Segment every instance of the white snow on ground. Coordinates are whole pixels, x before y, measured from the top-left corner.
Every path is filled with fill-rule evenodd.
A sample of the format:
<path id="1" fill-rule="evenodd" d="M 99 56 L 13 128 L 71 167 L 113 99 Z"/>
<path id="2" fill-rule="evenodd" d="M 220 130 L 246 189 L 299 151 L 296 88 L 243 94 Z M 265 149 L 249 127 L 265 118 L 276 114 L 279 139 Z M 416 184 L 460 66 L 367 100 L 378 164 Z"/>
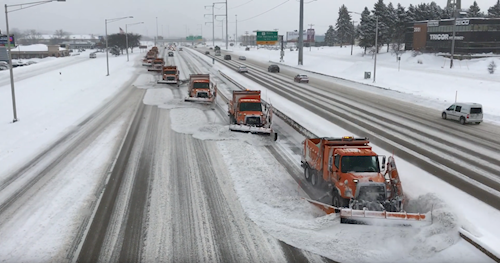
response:
<path id="1" fill-rule="evenodd" d="M 298 51 L 285 50 L 284 64 L 289 66 L 371 85 L 390 90 L 385 92 L 375 88 L 347 82 L 342 84 L 356 88 L 393 97 L 429 107 L 442 111 L 454 102 L 456 93 L 458 101 L 474 102 L 482 104 L 484 108 L 485 120 L 500 123 L 500 105 L 497 100 L 500 96 L 500 69 L 490 75 L 487 69 L 488 65 L 492 60 L 500 66 L 500 57 L 482 58 L 470 60 L 455 61 L 453 70 L 449 68 L 449 59 L 431 54 L 424 54 L 413 57 L 412 52 L 406 52 L 402 54 L 400 70 L 398 72 L 398 63 L 395 55 L 386 52 L 386 47 L 382 48 L 377 58 L 376 83 L 373 83 L 373 79 L 364 79 L 364 72 L 371 72 L 373 78 L 374 65 L 372 55 L 363 55 L 363 49 L 354 46 L 353 56 L 350 55 L 351 47 L 344 48 L 334 47 L 308 48 L 304 48 L 304 66 L 297 66 Z M 270 61 L 279 62 L 280 50 L 272 50 L 251 48 L 251 51 L 244 51 L 244 47 L 230 47 L 237 56 L 243 55 L 248 58 L 266 62 Z"/>
<path id="2" fill-rule="evenodd" d="M 106 77 L 106 63 L 105 58 L 89 59 L 78 64 L 51 70 L 44 74 L 22 80 L 15 83 L 18 122 L 12 123 L 13 116 L 10 83 L 0 87 L 0 135 L 2 139 L 0 143 L 0 180 L 30 159 L 61 136 L 104 102 L 111 99 L 114 94 L 119 91 L 123 84 L 131 78 L 135 70 L 132 66 L 133 59 L 127 64 L 125 55 L 118 57 L 110 57 L 110 76 Z M 42 67 L 58 62 L 65 63 L 64 59 L 59 59 L 55 61 L 27 66 L 26 70 Z M 71 56 L 68 60 L 75 60 Z M 133 54 L 133 58 L 139 54 Z"/>
<path id="3" fill-rule="evenodd" d="M 15 83 L 18 114 L 19 122 L 12 123 L 12 110 L 10 84 L 2 78 L 0 86 L 0 180 L 1 183 L 9 174 L 25 164 L 86 118 L 97 108 L 113 98 L 134 74 L 134 54 L 128 64 L 125 56 L 110 57 L 110 76 L 106 77 L 106 60 L 101 56 L 96 59 L 77 57 L 60 58 L 22 68 L 15 68 L 14 73 L 19 79 Z M 113 148 L 119 138 L 118 133 L 125 122 L 123 118 L 116 120 L 114 128 L 105 130 L 92 144 L 90 150 L 84 151 L 70 164 L 57 174 L 44 177 L 47 182 L 33 192 L 28 192 L 22 201 L 25 205 L 0 223 L 0 258 L 7 262 L 59 262 L 67 260 L 67 249 L 72 245 L 84 217 L 91 213 L 88 209 L 96 197 L 96 191 L 109 164 Z M 7 193 L 5 188 L 0 198 L 4 200 Z"/>
<path id="4" fill-rule="evenodd" d="M 457 231 L 451 231 L 456 227 L 460 227 L 471 233 L 475 240 L 489 248 L 495 253 L 500 255 L 500 241 L 498 237 L 500 236 L 500 228 L 497 227 L 500 216 L 500 211 L 494 209 L 471 196 L 459 190 L 443 181 L 396 156 L 396 161 L 400 174 L 405 192 L 409 197 L 418 200 L 422 198 L 426 199 L 432 197 L 433 202 L 437 202 L 444 215 L 450 212 L 451 221 L 454 226 L 449 230 L 454 233 L 451 238 L 445 238 L 449 245 L 456 243 L 458 235 Z M 352 132 L 347 131 L 319 117 L 298 105 L 292 103 L 255 83 L 247 79 L 240 74 L 226 68 L 218 63 L 213 66 L 212 73 L 216 73 L 216 70 L 221 70 L 235 80 L 247 87 L 254 89 L 261 89 L 265 99 L 272 101 L 272 105 L 289 116 L 294 116 L 294 120 L 310 130 L 319 136 L 346 135 L 353 135 Z M 379 147 L 373 145 L 375 152 L 389 157 L 393 153 L 385 151 Z M 300 163 L 300 156 L 296 155 L 291 157 L 297 161 L 298 166 Z M 466 241 L 460 241 L 458 246 L 453 246 L 455 250 L 460 250 L 461 244 Z M 200 55 L 201 59 L 209 60 L 206 56 Z"/>
<path id="5" fill-rule="evenodd" d="M 304 195 L 295 181 L 288 173 L 262 145 L 262 136 L 254 135 L 236 140 L 228 140 L 227 134 L 212 131 L 214 136 L 219 140 L 218 145 L 232 177 L 241 203 L 249 217 L 262 228 L 275 237 L 291 245 L 343 262 L 457 262 L 457 260 L 489 262 L 487 257 L 473 249 L 461 249 L 464 245 L 458 236 L 459 220 L 454 212 L 436 197 L 430 194 L 419 196 L 419 205 L 431 207 L 433 204 L 434 225 L 418 228 L 341 225 L 335 215 L 326 215 L 302 199 Z M 203 112 L 197 109 L 176 109 L 171 112 L 172 125 L 177 132 L 192 134 L 196 137 L 207 132 Z M 220 129 L 228 129 L 226 125 L 219 124 Z"/>

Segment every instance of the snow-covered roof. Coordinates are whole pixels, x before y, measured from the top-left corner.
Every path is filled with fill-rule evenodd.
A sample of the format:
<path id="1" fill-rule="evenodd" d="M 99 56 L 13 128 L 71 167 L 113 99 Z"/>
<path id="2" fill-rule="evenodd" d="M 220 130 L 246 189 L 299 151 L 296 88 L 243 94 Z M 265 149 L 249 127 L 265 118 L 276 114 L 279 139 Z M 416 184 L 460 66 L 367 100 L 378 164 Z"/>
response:
<path id="1" fill-rule="evenodd" d="M 68 34 L 67 39 L 76 39 L 83 40 L 81 39 L 90 40 L 98 39 L 99 35 L 95 34 L 93 35 L 69 35 Z M 47 35 L 41 35 L 41 38 L 44 39 L 51 39 L 53 38 L 53 34 L 49 34 Z"/>
<path id="2" fill-rule="evenodd" d="M 11 50 L 16 51 L 23 51 L 21 52 L 27 51 L 31 51 L 31 52 L 35 51 L 39 52 L 48 51 L 48 46 L 44 44 L 35 44 L 33 45 L 19 45 L 15 48 Z M 66 50 L 67 49 L 59 47 L 59 51 Z"/>
<path id="3" fill-rule="evenodd" d="M 15 51 L 48 51 L 48 46 L 43 44 L 36 44 L 32 45 L 19 45 L 14 49 L 11 50 Z"/>

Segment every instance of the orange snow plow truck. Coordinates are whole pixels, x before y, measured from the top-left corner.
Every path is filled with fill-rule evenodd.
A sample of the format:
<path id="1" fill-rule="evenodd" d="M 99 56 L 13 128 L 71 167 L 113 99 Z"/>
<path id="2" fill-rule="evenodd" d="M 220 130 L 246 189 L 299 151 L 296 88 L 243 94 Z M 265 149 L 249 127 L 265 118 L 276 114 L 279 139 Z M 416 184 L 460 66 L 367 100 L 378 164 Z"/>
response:
<path id="1" fill-rule="evenodd" d="M 273 135 L 274 140 L 277 140 L 277 133 L 274 132 L 272 128 L 272 106 L 266 103 L 261 100 L 261 90 L 233 90 L 232 98 L 229 104 L 228 114 L 230 119 L 229 129 L 232 131 L 238 131 L 255 133 L 260 134 Z"/>
<path id="2" fill-rule="evenodd" d="M 180 85 L 179 76 L 180 71 L 177 68 L 177 66 L 164 66 L 163 68 L 162 75 L 162 79 L 157 82 L 159 84 L 177 84 L 178 87 Z"/>
<path id="3" fill-rule="evenodd" d="M 156 46 L 152 48 L 151 48 L 150 52 L 149 50 L 144 60 L 143 61 L 142 65 L 145 66 L 151 66 L 153 64 L 153 60 L 155 60 L 157 58 L 158 54 L 158 50 Z"/>
<path id="4" fill-rule="evenodd" d="M 188 96 L 184 101 L 214 104 L 217 93 L 217 87 L 210 80 L 210 74 L 190 74 L 189 84 L 188 91 Z"/>
<path id="5" fill-rule="evenodd" d="M 162 72 L 163 66 L 164 68 L 165 63 L 163 59 L 164 58 L 158 58 L 154 59 L 152 64 L 148 69 L 148 71 L 151 71 Z"/>
<path id="6" fill-rule="evenodd" d="M 314 138 L 305 140 L 301 162 L 304 172 L 305 179 L 317 188 L 326 188 L 331 192 L 332 200 L 330 205 L 311 200 L 307 200 L 329 214 L 334 213 L 340 214 L 341 223 L 399 225 L 414 225 L 429 224 L 431 219 L 429 215 L 417 213 L 407 213 L 403 210 L 404 198 L 402 186 L 393 157 L 380 156 L 373 151 L 368 138 L 355 138 L 351 136 L 347 136 L 339 138 Z"/>

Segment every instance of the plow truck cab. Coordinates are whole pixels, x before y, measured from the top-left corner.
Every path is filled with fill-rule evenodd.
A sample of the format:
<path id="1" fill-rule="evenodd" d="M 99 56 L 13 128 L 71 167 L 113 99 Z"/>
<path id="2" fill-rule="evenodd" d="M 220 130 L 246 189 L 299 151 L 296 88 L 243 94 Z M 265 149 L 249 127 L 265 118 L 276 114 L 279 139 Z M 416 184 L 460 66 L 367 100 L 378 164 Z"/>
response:
<path id="1" fill-rule="evenodd" d="M 272 128 L 272 106 L 261 100 L 261 90 L 244 90 L 238 91 L 234 90 L 232 96 L 231 101 L 230 99 L 228 112 L 230 120 L 229 130 L 234 131 L 238 131 L 256 133 L 260 134 L 273 135 L 275 141 L 277 139 L 277 135 Z"/>
<path id="2" fill-rule="evenodd" d="M 341 218 L 345 221 L 361 219 L 365 220 L 368 216 L 368 222 L 372 218 L 416 220 L 420 221 L 425 219 L 425 215 L 407 213 L 403 211 L 404 196 L 402 186 L 393 157 L 379 156 L 373 151 L 368 138 L 355 138 L 351 136 L 347 136 L 339 138 L 314 138 L 305 140 L 301 162 L 304 172 L 305 179 L 318 189 L 326 186 L 332 197 L 331 206 L 341 211 Z"/>
<path id="3" fill-rule="evenodd" d="M 189 84 L 188 91 L 188 96 L 185 101 L 202 103 L 213 104 L 215 101 L 217 91 L 217 87 L 210 80 L 210 74 L 190 74 Z"/>
<path id="4" fill-rule="evenodd" d="M 180 71 L 177 68 L 177 66 L 164 66 L 162 72 L 162 79 L 158 81 L 158 84 L 177 84 L 178 87 L 180 85 L 179 76 Z"/>

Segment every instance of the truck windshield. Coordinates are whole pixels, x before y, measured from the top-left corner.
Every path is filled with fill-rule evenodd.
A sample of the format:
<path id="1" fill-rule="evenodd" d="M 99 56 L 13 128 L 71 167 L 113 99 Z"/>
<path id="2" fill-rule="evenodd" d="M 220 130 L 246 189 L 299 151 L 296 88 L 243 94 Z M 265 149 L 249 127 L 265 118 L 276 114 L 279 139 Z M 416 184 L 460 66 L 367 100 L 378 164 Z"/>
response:
<path id="1" fill-rule="evenodd" d="M 262 111 L 262 108 L 261 103 L 255 102 L 243 102 L 241 103 L 240 104 L 239 111 Z"/>
<path id="2" fill-rule="evenodd" d="M 378 162 L 377 156 L 343 156 L 341 159 L 341 173 L 354 172 L 380 172 Z"/>
<path id="3" fill-rule="evenodd" d="M 193 88 L 196 89 L 209 89 L 209 83 L 202 83 L 196 82 L 194 83 L 193 84 Z"/>
<path id="4" fill-rule="evenodd" d="M 165 73 L 163 74 L 170 75 L 176 75 L 177 71 L 165 71 Z"/>

